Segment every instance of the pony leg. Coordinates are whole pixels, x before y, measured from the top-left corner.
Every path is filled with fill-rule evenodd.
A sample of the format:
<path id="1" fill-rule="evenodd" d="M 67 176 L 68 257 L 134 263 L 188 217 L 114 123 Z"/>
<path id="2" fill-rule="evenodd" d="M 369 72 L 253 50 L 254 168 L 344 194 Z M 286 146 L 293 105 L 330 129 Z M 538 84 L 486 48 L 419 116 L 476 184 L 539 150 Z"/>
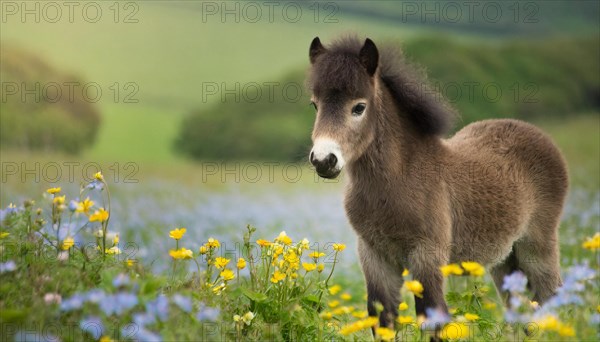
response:
<path id="1" fill-rule="evenodd" d="M 415 306 L 417 318 L 420 316 L 425 317 L 427 313 L 427 309 L 440 310 L 445 313 L 449 312 L 445 301 L 443 289 L 444 285 L 444 279 L 439 267 L 445 264 L 448 259 L 444 252 L 439 250 L 435 253 L 425 253 L 425 251 L 435 251 L 435 248 L 423 249 L 417 247 L 409 257 L 409 267 L 414 279 L 420 281 L 424 288 L 422 296 L 415 296 Z M 439 340 L 438 334 L 442 327 L 435 327 L 434 336 L 430 339 L 434 342 Z"/>
<path id="2" fill-rule="evenodd" d="M 529 238 L 526 238 L 519 241 L 514 245 L 519 267 L 525 274 L 528 280 L 528 286 L 533 294 L 533 300 L 542 304 L 555 294 L 558 287 L 562 285 L 559 269 L 559 259 L 558 242 L 556 236 L 547 236 L 542 243 Z"/>
<path id="3" fill-rule="evenodd" d="M 393 268 L 365 243 L 359 238 L 358 245 L 359 257 L 366 282 L 367 288 L 367 307 L 369 316 L 377 316 L 377 312 L 376 303 L 380 303 L 384 308 L 380 315 L 380 326 L 384 327 L 393 328 L 395 320 L 398 314 L 397 309 L 399 302 L 399 291 L 402 284 L 402 278 L 399 271 Z"/>

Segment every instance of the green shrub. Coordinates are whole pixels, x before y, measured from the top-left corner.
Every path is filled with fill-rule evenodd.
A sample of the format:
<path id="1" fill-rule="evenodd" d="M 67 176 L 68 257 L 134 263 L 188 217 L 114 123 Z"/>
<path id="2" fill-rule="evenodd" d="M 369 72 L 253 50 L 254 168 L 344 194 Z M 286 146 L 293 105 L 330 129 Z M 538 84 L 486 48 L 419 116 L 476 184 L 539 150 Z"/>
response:
<path id="1" fill-rule="evenodd" d="M 2 80 L 2 111 L 0 131 L 0 141 L 3 147 L 9 146 L 26 149 L 39 150 L 55 150 L 74 154 L 93 144 L 100 122 L 100 116 L 93 103 L 85 99 L 81 89 L 85 83 L 73 76 L 58 71 L 33 54 L 10 45 L 3 45 L 0 55 L 0 76 Z M 56 89 L 60 89 L 59 96 Z"/>

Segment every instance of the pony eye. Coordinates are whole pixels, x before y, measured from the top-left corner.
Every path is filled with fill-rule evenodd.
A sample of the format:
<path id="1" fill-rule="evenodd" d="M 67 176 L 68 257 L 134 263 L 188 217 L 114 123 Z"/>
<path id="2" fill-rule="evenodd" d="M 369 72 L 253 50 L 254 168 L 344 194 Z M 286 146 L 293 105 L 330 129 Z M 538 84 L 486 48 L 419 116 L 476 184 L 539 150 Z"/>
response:
<path id="1" fill-rule="evenodd" d="M 310 104 L 315 108 L 313 109 L 318 110 L 316 103 L 311 101 L 311 103 Z"/>
<path id="2" fill-rule="evenodd" d="M 366 108 L 366 104 L 364 103 L 360 103 L 356 105 L 355 105 L 352 110 L 352 115 L 358 116 L 363 114 Z"/>

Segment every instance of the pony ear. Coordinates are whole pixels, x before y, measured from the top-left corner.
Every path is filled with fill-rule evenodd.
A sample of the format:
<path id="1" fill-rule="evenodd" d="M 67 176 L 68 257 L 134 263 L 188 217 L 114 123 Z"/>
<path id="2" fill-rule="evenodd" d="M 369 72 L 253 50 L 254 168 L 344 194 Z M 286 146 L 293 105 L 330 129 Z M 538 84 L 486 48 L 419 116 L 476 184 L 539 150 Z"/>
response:
<path id="1" fill-rule="evenodd" d="M 377 48 L 374 43 L 371 39 L 367 38 L 364 44 L 359 53 L 359 57 L 361 62 L 366 69 L 369 75 L 372 76 L 374 75 L 378 65 L 379 54 Z"/>
<path id="2" fill-rule="evenodd" d="M 315 37 L 310 45 L 309 54 L 311 64 L 314 64 L 318 56 L 324 52 L 326 50 L 321 43 L 319 38 Z"/>

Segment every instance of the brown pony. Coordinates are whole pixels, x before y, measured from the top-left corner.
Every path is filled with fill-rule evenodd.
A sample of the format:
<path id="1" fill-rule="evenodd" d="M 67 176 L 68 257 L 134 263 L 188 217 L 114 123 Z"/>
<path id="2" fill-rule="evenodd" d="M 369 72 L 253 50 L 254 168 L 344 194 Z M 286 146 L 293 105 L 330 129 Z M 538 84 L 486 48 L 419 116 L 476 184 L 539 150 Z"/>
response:
<path id="1" fill-rule="evenodd" d="M 439 266 L 460 261 L 476 261 L 488 267 L 500 295 L 504 277 L 517 269 L 525 273 L 534 300 L 543 303 L 560 287 L 558 237 L 559 220 L 568 188 L 568 175 L 563 157 L 549 137 L 536 127 L 518 120 L 486 120 L 470 124 L 448 139 L 441 138 L 451 125 L 453 113 L 425 83 L 424 78 L 406 63 L 400 53 L 390 48 L 379 51 L 371 39 L 362 42 L 355 38 L 344 38 L 325 48 L 317 37 L 311 43 L 309 86 L 313 94 L 312 101 L 317 112 L 312 137 L 314 145 L 309 158 L 322 178 L 335 178 L 345 166 L 348 174 L 345 198 L 345 209 L 350 222 L 358 237 L 358 252 L 367 287 L 369 315 L 376 315 L 375 302 L 383 304 L 379 325 L 391 326 L 396 318 L 403 269 L 407 268 L 424 286 L 423 298 L 415 297 L 417 315 L 425 315 L 427 308 L 447 310 L 443 292 L 444 279 Z"/>

